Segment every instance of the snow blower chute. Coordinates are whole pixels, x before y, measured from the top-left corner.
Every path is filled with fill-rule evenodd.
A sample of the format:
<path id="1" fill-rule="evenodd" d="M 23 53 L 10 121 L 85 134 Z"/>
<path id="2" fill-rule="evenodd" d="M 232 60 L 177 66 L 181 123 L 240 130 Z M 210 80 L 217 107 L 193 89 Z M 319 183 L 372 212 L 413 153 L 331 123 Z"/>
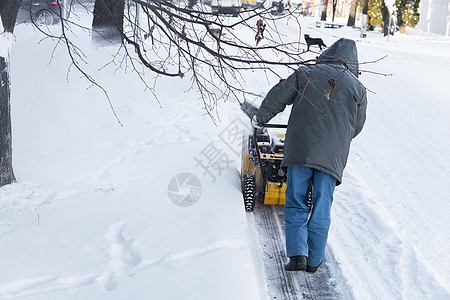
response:
<path id="1" fill-rule="evenodd" d="M 242 146 L 241 167 L 241 179 L 245 210 L 249 212 L 253 211 L 256 201 L 260 201 L 266 205 L 285 205 L 286 176 L 286 170 L 280 166 L 283 158 L 283 154 L 285 134 L 275 133 L 270 135 L 268 128 L 278 128 L 285 129 L 288 125 L 270 124 L 263 124 L 264 128 L 260 129 L 252 128 L 252 134 L 244 134 Z M 242 110 L 251 120 L 256 113 L 258 108 L 246 101 L 240 104 Z"/>

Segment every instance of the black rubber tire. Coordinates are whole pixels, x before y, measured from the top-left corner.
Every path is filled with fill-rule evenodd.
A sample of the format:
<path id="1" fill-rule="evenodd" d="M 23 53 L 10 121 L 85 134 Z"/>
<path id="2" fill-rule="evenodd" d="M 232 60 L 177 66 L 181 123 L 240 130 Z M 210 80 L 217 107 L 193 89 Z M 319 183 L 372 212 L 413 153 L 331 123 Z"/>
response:
<path id="1" fill-rule="evenodd" d="M 37 12 L 34 20 L 37 25 L 51 25 L 55 23 L 55 16 L 50 11 L 46 10 L 42 10 L 38 12 Z"/>
<path id="2" fill-rule="evenodd" d="M 255 176 L 250 174 L 247 174 L 243 176 L 242 183 L 242 190 L 244 203 L 245 211 L 249 212 L 253 211 L 255 206 L 256 192 L 256 183 Z"/>

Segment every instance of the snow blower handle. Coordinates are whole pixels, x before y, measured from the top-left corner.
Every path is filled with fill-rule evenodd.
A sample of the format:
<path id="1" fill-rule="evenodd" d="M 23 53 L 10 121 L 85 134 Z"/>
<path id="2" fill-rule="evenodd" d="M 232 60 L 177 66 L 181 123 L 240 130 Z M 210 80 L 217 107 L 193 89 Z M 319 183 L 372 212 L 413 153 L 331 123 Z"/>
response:
<path id="1" fill-rule="evenodd" d="M 247 101 L 240 103 L 240 105 L 241 110 L 245 113 L 243 114 L 247 115 L 251 121 L 256 114 L 258 110 L 258 107 L 257 107 L 253 104 Z M 283 124 L 260 124 L 264 127 L 269 128 L 287 128 L 287 125 Z"/>
<path id="2" fill-rule="evenodd" d="M 250 118 L 251 121 L 254 116 L 255 116 L 258 110 L 258 107 L 257 107 L 253 104 L 249 102 L 245 101 L 242 103 L 240 103 L 240 107 L 241 109 L 244 113 L 246 115 Z"/>
<path id="3" fill-rule="evenodd" d="M 265 123 L 267 124 L 260 124 L 264 127 L 269 128 L 287 128 L 287 124 L 269 124 Z"/>

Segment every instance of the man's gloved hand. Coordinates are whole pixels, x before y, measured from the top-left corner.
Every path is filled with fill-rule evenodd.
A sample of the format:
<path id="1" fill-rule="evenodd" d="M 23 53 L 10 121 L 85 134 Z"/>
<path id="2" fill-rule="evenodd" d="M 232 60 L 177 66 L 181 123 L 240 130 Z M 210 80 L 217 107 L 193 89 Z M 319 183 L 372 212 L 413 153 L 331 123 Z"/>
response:
<path id="1" fill-rule="evenodd" d="M 257 117 L 258 116 L 254 115 L 251 121 L 252 126 L 257 129 L 262 129 L 265 127 L 262 124 L 257 121 Z"/>
<path id="2" fill-rule="evenodd" d="M 240 104 L 240 107 L 243 112 L 248 116 L 250 120 L 255 116 L 258 110 L 258 107 L 250 102 L 248 101 L 244 101 L 244 102 Z"/>

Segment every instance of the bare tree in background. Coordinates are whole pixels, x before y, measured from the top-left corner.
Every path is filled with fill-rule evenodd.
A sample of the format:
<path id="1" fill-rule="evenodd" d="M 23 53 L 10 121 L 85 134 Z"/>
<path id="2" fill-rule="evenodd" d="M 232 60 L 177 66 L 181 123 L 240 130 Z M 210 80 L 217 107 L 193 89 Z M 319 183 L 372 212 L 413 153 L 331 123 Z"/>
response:
<path id="1" fill-rule="evenodd" d="M 124 16 L 125 0 L 96 0 L 94 6 L 92 27 L 93 33 L 92 37 L 96 42 L 101 43 L 116 43 L 121 41 L 122 37 Z"/>
<path id="2" fill-rule="evenodd" d="M 58 35 L 51 35 L 41 27 L 36 28 L 55 40 L 57 45 L 65 45 L 72 63 L 71 68 L 75 67 L 81 73 L 94 85 L 103 90 L 119 123 L 119 119 L 115 113 L 106 91 L 83 67 L 86 62 L 85 55 L 72 38 L 71 31 L 78 27 L 94 36 L 93 40 L 103 39 L 109 43 L 118 46 L 117 54 L 111 59 L 117 67 L 131 68 L 140 78 L 145 87 L 151 90 L 158 99 L 155 89 L 161 77 L 185 78 L 191 82 L 191 90 L 197 94 L 206 112 L 214 120 L 218 101 L 234 99 L 241 103 L 250 97 L 261 96 L 246 88 L 246 81 L 252 81 L 252 74 L 255 70 L 276 76 L 281 79 L 283 70 L 290 73 L 301 65 L 314 64 L 317 59 L 305 60 L 300 56 L 305 51 L 300 41 L 301 33 L 301 11 L 285 11 L 281 14 L 272 14 L 273 8 L 256 8 L 241 12 L 238 17 L 232 18 L 214 15 L 209 8 L 191 1 L 181 2 L 162 0 L 153 0 L 146 2 L 139 0 L 130 0 L 123 9 L 123 0 L 96 0 L 93 12 L 93 28 L 87 28 L 72 19 L 61 19 L 60 25 L 61 31 Z M 14 180 L 11 164 L 11 141 L 10 118 L 0 114 L 2 125 L 7 131 L 6 136 L 1 136 L 2 165 L 0 170 L 3 177 L 1 183 L 5 185 Z M 280 18 L 295 24 L 298 30 L 296 40 L 287 40 L 287 33 L 279 31 L 277 25 Z M 9 98 L 5 99 L 2 93 L 1 102 L 9 114 Z M 148 70 L 153 73 L 152 82 L 147 82 L 145 74 Z M 0 0 L 0 3 L 18 3 L 17 0 Z M 0 7 L 4 24 L 4 13 L 4 7 Z M 3 26 L 12 32 L 13 27 Z M 2 114 L 5 109 L 1 107 Z"/>
<path id="3" fill-rule="evenodd" d="M 326 21 L 327 16 L 328 0 L 323 0 L 322 4 L 321 21 Z"/>
<path id="4" fill-rule="evenodd" d="M 160 77 L 184 77 L 192 83 L 191 89 L 198 94 L 206 112 L 212 117 L 218 101 L 232 98 L 242 101 L 254 93 L 245 89 L 242 84 L 245 80 L 243 72 L 257 69 L 277 74 L 273 66 L 293 68 L 306 63 L 300 56 L 300 32 L 296 41 L 285 43 L 283 33 L 278 32 L 275 20 L 288 17 L 300 27 L 299 12 L 273 16 L 269 13 L 273 8 L 250 10 L 241 14 L 236 18 L 225 18 L 213 14 L 202 5 L 197 5 L 193 2 L 186 3 L 161 0 L 152 0 L 148 2 L 133 0 L 124 8 L 124 0 L 96 0 L 93 12 L 92 28 L 88 28 L 72 19 L 60 19 L 60 32 L 56 35 L 51 33 L 45 27 L 35 24 L 37 29 L 56 41 L 56 45 L 65 45 L 72 63 L 71 68 L 75 67 L 93 84 L 104 91 L 114 113 L 114 109 L 104 88 L 82 67 L 86 62 L 85 54 L 76 44 L 76 40 L 71 40 L 73 28 L 78 27 L 91 34 L 96 42 L 102 38 L 109 43 L 120 45 L 117 54 L 113 59 L 117 65 L 132 68 L 140 77 L 144 85 L 153 91 Z M 0 103 L 0 159 L 0 186 L 8 184 L 15 180 L 12 165 L 12 141 L 10 107 L 10 90 L 8 53 L 0 57 L 1 84 Z M 2 27 L 2 38 L 7 33 L 12 33 L 20 4 L 20 0 L 0 0 L 0 8 Z M 144 70 L 149 70 L 157 76 L 150 84 L 146 81 Z M 249 34 L 241 35 L 242 31 L 249 31 L 252 38 L 248 39 Z M 70 10 L 61 6 L 60 15 L 64 17 L 63 9 Z M 86 5 L 83 1 L 76 5 Z"/>
<path id="5" fill-rule="evenodd" d="M 245 81 L 250 81 L 255 70 L 273 74 L 281 79 L 281 69 L 285 75 L 301 65 L 316 63 L 316 59 L 304 60 L 301 55 L 305 50 L 299 39 L 303 36 L 301 27 L 302 15 L 300 10 L 286 10 L 281 14 L 273 7 L 252 8 L 241 12 L 236 18 L 213 15 L 210 8 L 199 2 L 159 0 L 144 1 L 140 0 L 130 0 L 125 8 L 123 24 L 118 19 L 120 8 L 110 24 L 116 24 L 116 32 L 121 33 L 121 40 L 114 39 L 121 47 L 114 59 L 116 65 L 132 68 L 140 77 L 147 88 L 154 92 L 159 78 L 163 77 L 184 78 L 191 81 L 191 90 L 196 92 L 203 104 L 206 113 L 214 119 L 214 114 L 218 101 L 233 99 L 241 103 L 251 97 L 260 96 L 246 88 Z M 76 57 L 80 58 L 78 49 L 66 34 L 67 30 L 63 30 L 62 38 L 67 46 L 74 65 L 94 84 L 98 85 L 89 74 L 84 73 Z M 298 34 L 295 40 L 288 40 L 288 33 L 280 31 L 277 26 L 280 19 L 295 25 Z M 151 71 L 156 77 L 151 83 L 147 82 L 144 75 L 145 71 Z M 124 0 L 96 0 L 96 8 L 98 3 L 120 2 Z M 76 24 L 63 20 L 62 27 Z"/>
<path id="6" fill-rule="evenodd" d="M 358 0 L 352 0 L 351 3 L 349 14 L 348 23 L 347 21 L 347 26 L 355 26 L 356 14 L 357 12 Z"/>
<path id="7" fill-rule="evenodd" d="M 243 82 L 250 80 L 250 76 L 243 76 L 246 71 L 262 70 L 266 72 L 277 73 L 276 67 L 296 69 L 302 64 L 312 63 L 316 60 L 304 61 L 300 55 L 303 51 L 300 41 L 301 33 L 300 19 L 301 11 L 285 11 L 283 15 L 272 14 L 273 7 L 246 10 L 234 18 L 213 15 L 210 9 L 202 4 L 193 5 L 191 1 L 180 2 L 161 0 L 146 2 L 139 0 L 131 0 L 124 10 L 123 25 L 118 22 L 117 13 L 108 26 L 115 24 L 115 33 L 119 32 L 121 36 L 120 40 L 103 35 L 103 27 L 97 32 L 97 27 L 93 25 L 92 32 L 96 39 L 104 37 L 109 41 L 120 43 L 120 50 L 115 58 L 116 63 L 130 66 L 138 73 L 146 87 L 153 91 L 156 84 L 146 82 L 142 67 L 156 74 L 156 78 L 167 77 L 187 78 L 192 84 L 191 89 L 196 91 L 203 103 L 206 113 L 211 114 L 215 109 L 218 101 L 233 98 L 241 102 L 254 93 L 245 89 Z M 67 27 L 76 25 L 63 19 L 62 26 L 66 28 L 60 38 L 64 40 L 72 57 L 74 65 L 82 71 L 76 46 L 70 39 Z M 298 40 L 285 41 L 286 34 L 278 31 L 276 23 L 282 17 L 298 26 Z M 99 3 L 119 2 L 121 0 L 96 0 L 94 10 L 94 24 Z M 88 79 L 95 82 L 93 78 L 85 74 Z"/>
<path id="8" fill-rule="evenodd" d="M 0 0 L 0 41 L 1 45 L 0 54 L 0 186 L 9 184 L 15 181 L 15 178 L 12 165 L 12 132 L 11 123 L 10 100 L 10 77 L 9 48 L 6 44 L 12 42 L 12 36 L 20 4 L 20 1 L 14 0 Z"/>
<path id="9" fill-rule="evenodd" d="M 382 0 L 381 7 L 381 11 L 383 23 L 383 32 L 384 36 L 385 36 L 389 35 L 390 27 L 390 16 L 389 9 L 388 9 L 384 0 Z"/>
<path id="10" fill-rule="evenodd" d="M 332 22 L 334 22 L 335 18 L 336 12 L 338 1 L 339 0 L 332 0 Z"/>

